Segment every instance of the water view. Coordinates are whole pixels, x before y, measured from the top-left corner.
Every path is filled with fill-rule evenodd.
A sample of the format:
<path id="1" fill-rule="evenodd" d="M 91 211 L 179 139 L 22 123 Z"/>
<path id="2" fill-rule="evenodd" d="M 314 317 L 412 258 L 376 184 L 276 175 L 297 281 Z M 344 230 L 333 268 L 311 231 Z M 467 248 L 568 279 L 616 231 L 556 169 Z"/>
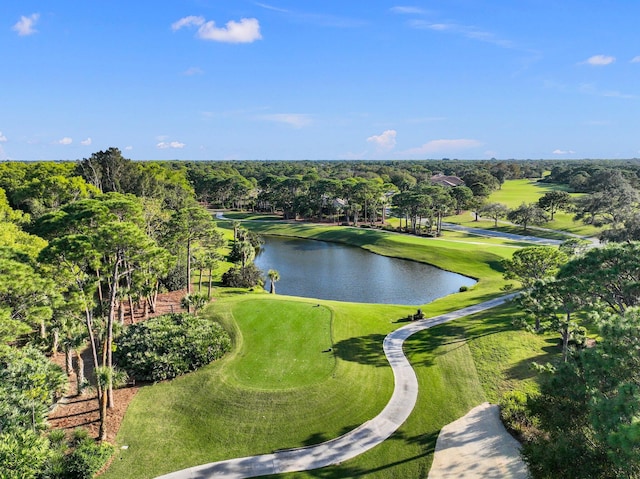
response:
<path id="1" fill-rule="evenodd" d="M 265 236 L 265 243 L 255 261 L 256 265 L 266 273 L 270 269 L 278 270 L 281 279 L 276 284 L 276 292 L 280 294 L 352 302 L 417 305 L 424 304 L 458 291 L 461 286 L 472 286 L 477 282 L 470 278 L 425 264 L 373 254 L 360 248 L 328 242 Z M 268 289 L 269 279 L 264 287 Z"/>

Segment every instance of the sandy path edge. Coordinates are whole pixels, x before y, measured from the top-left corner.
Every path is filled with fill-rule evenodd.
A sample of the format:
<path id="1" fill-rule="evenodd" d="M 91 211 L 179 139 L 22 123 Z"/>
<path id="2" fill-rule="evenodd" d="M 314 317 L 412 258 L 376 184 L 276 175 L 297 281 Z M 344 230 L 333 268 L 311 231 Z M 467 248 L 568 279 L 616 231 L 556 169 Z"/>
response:
<path id="1" fill-rule="evenodd" d="M 525 479 L 529 477 L 526 466 L 519 454 L 520 444 L 506 431 L 499 417 L 499 406 L 484 403 L 474 408 L 461 418 L 443 427 L 438 437 L 432 467 L 428 475 L 428 479 L 444 479 L 463 478 L 467 479 L 484 478 L 502 478 Z"/>

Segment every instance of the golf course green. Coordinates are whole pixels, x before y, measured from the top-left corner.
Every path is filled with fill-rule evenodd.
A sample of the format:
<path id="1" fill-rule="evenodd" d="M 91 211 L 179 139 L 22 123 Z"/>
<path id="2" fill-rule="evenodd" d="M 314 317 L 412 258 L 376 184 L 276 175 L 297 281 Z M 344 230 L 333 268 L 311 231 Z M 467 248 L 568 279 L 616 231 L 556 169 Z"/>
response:
<path id="1" fill-rule="evenodd" d="M 180 379 L 143 387 L 130 406 L 116 440 L 118 453 L 103 478 L 149 478 L 197 464 L 318 443 L 345 433 L 378 414 L 390 398 L 394 380 L 381 346 L 385 335 L 403 325 L 416 306 L 349 303 L 272 295 L 262 292 L 219 290 L 216 299 L 203 314 L 222 323 L 232 336 L 235 348 L 224 358 Z M 516 387 L 523 389 L 537 388 L 530 365 L 534 361 L 543 362 L 558 349 L 554 339 L 515 329 L 511 322 L 518 313 L 514 305 L 507 305 L 416 334 L 405 343 L 405 351 L 415 369 L 420 387 L 417 405 L 408 420 L 389 440 L 347 463 L 314 471 L 287 474 L 282 477 L 309 478 L 365 477 L 370 478 L 427 477 L 438 432 L 446 424 L 464 415 L 469 409 L 485 401 L 497 402 L 503 392 Z M 524 244 L 507 240 L 485 239 L 456 232 L 435 240 L 378 230 L 269 222 L 252 222 L 250 228 L 258 233 L 299 237 L 350 244 L 378 254 L 424 262 L 477 279 L 478 283 L 467 291 L 448 296 L 420 307 L 427 317 L 451 311 L 503 294 L 501 262 Z"/>

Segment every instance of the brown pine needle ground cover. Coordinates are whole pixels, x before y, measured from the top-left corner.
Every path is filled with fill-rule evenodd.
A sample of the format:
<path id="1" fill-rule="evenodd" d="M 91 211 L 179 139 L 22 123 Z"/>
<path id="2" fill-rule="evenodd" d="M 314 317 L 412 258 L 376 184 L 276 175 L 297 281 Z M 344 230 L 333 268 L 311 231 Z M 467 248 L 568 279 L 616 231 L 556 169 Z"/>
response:
<path id="1" fill-rule="evenodd" d="M 87 429 L 92 437 L 98 437 L 99 421 L 99 413 L 96 394 L 92 387 L 82 394 L 78 396 L 76 385 L 76 375 L 74 371 L 69 377 L 68 393 L 57 404 L 49 416 L 48 421 L 51 429 L 61 429 L 67 431 L 71 431 L 79 427 Z M 107 410 L 107 441 L 113 443 L 127 408 L 140 388 L 133 383 L 125 387 L 114 390 L 114 397 L 115 407 Z M 159 294 L 157 302 L 156 312 L 148 316 L 153 317 L 173 312 L 180 312 L 185 310 L 180 306 L 180 300 L 186 294 L 185 290 Z M 82 354 L 85 366 L 86 377 L 93 383 L 93 367 L 90 350 L 88 347 Z M 134 322 L 144 321 L 144 314 L 142 308 L 135 307 L 134 312 Z M 51 359 L 57 364 L 64 368 L 65 357 L 64 353 L 58 353 Z M 130 324 L 130 312 L 127 304 L 125 304 L 125 324 Z"/>

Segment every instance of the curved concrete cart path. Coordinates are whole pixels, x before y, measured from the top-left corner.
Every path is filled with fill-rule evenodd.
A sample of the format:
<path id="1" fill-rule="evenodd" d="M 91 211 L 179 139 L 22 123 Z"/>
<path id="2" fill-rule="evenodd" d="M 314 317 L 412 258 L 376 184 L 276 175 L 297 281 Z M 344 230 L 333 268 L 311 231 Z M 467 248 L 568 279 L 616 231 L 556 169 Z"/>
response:
<path id="1" fill-rule="evenodd" d="M 280 473 L 310 470 L 341 463 L 361 454 L 381 443 L 397 430 L 409 416 L 415 405 L 418 394 L 418 384 L 416 375 L 403 351 L 403 344 L 406 339 L 418 332 L 443 323 L 501 305 L 516 295 L 511 294 L 445 314 L 411 323 L 390 333 L 384 340 L 383 348 L 394 374 L 395 385 L 391 399 L 380 414 L 348 433 L 335 439 L 312 446 L 280 451 L 268 454 L 232 459 L 196 466 L 161 476 L 156 479 L 202 479 L 217 478 L 240 479 Z"/>

